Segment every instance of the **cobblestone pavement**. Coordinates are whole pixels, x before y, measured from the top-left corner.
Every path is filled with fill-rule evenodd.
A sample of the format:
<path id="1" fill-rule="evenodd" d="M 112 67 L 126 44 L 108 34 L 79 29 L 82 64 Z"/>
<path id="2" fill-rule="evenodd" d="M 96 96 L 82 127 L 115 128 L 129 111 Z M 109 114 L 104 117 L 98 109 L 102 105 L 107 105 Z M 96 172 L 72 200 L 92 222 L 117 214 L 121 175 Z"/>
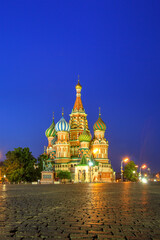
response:
<path id="1" fill-rule="evenodd" d="M 102 184 L 75 184 L 53 185 L 0 185 L 0 240 L 21 239 L 25 240 L 30 239 L 45 239 L 49 240 L 54 239 L 79 239 L 113 239 L 136 240 L 134 239 L 147 240 L 153 239 L 160 240 L 160 183 L 152 183 L 144 185 L 139 183 L 114 183 Z"/>

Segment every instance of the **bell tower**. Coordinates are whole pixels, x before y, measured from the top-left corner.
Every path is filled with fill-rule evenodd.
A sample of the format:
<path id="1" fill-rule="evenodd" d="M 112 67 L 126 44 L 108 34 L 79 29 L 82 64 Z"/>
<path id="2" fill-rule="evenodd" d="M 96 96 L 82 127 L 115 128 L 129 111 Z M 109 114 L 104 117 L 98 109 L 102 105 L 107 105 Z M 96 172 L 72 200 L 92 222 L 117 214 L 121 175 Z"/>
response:
<path id="1" fill-rule="evenodd" d="M 96 161 L 104 163 L 108 163 L 109 162 L 108 155 L 108 146 L 109 146 L 108 142 L 105 138 L 106 125 L 103 121 L 101 117 L 100 107 L 99 109 L 99 117 L 97 121 L 95 123 L 93 127 L 94 131 L 94 137 L 92 141 L 92 150 L 94 154 L 94 159 L 95 157 Z"/>
<path id="2" fill-rule="evenodd" d="M 69 125 L 66 121 L 63 116 L 63 110 L 62 113 L 62 117 L 59 121 L 55 126 L 55 129 L 57 133 L 56 150 L 56 157 L 55 162 L 58 163 L 65 163 L 70 161 L 70 151 L 69 134 L 70 127 Z"/>
<path id="3" fill-rule="evenodd" d="M 76 99 L 74 105 L 74 106 L 70 115 L 70 145 L 71 157 L 73 161 L 78 159 L 78 150 L 80 146 L 79 136 L 81 135 L 85 127 L 87 128 L 85 129 L 89 132 L 88 126 L 87 115 L 84 110 L 81 98 L 81 93 L 82 87 L 79 80 L 79 76 L 78 78 L 78 82 L 75 88 L 76 90 Z"/>

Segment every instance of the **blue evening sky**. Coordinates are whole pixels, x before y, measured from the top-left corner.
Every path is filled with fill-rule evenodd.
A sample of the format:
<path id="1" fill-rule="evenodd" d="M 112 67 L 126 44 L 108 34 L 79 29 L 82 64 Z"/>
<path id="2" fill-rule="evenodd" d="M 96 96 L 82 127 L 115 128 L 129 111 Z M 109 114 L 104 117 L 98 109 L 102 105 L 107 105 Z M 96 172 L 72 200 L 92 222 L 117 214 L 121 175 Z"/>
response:
<path id="1" fill-rule="evenodd" d="M 138 164 L 147 163 L 153 172 L 160 170 L 160 53 L 160 1 L 144 0 L 131 1 L 111 0 L 42 0 L 3 0 L 0 4 L 0 113 L 0 150 L 4 160 L 6 152 L 20 146 L 29 147 L 35 157 L 43 153 L 43 146 L 48 144 L 44 133 L 52 121 L 52 112 L 55 111 L 55 122 L 60 119 L 63 106 L 67 122 L 76 98 L 75 87 L 79 73 L 82 87 L 82 101 L 88 117 L 90 129 L 93 135 L 93 125 L 98 117 L 98 107 L 101 106 L 102 118 L 107 126 L 106 137 L 109 142 L 109 154 L 114 170 L 120 171 L 120 162 L 123 157 L 128 156 Z"/>

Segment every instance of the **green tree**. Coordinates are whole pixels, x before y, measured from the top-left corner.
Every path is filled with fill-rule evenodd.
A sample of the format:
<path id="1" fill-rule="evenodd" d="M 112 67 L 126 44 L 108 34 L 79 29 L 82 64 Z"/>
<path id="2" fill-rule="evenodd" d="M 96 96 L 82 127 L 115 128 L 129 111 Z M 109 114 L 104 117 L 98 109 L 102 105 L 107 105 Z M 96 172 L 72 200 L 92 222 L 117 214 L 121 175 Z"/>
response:
<path id="1" fill-rule="evenodd" d="M 136 166 L 134 162 L 135 161 L 130 161 L 129 163 L 128 161 L 128 165 L 127 163 L 124 169 L 124 178 L 125 178 L 130 181 L 135 182 L 138 180 L 138 174 Z"/>
<path id="2" fill-rule="evenodd" d="M 23 181 L 30 182 L 37 180 L 37 176 L 35 166 L 36 160 L 33 156 L 29 149 L 30 148 L 22 148 L 18 147 L 20 148 L 15 148 L 14 151 L 11 151 L 7 152 L 6 156 L 6 160 L 4 162 L 4 169 L 7 179 L 11 182 L 19 182 Z"/>
<path id="3" fill-rule="evenodd" d="M 62 180 L 64 180 L 69 179 L 70 181 L 71 177 L 71 173 L 68 171 L 58 171 L 57 173 L 57 177 Z"/>

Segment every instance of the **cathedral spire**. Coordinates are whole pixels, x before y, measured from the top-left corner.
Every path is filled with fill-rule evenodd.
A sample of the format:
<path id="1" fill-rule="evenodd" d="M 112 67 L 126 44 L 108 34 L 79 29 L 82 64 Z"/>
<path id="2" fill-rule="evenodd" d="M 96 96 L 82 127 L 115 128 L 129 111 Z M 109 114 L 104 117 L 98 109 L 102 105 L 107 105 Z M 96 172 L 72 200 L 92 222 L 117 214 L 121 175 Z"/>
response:
<path id="1" fill-rule="evenodd" d="M 99 106 L 99 117 L 101 117 L 101 108 Z"/>
<path id="2" fill-rule="evenodd" d="M 73 109 L 79 111 L 81 109 L 83 109 L 83 106 L 81 98 L 81 94 L 82 86 L 80 85 L 79 76 L 78 74 L 78 83 L 75 88 L 76 88 L 76 99 Z"/>
<path id="3" fill-rule="evenodd" d="M 78 74 L 78 83 L 75 88 L 77 89 L 75 90 L 80 89 L 82 89 L 82 86 L 80 84 L 80 79 L 79 81 L 80 77 Z"/>

